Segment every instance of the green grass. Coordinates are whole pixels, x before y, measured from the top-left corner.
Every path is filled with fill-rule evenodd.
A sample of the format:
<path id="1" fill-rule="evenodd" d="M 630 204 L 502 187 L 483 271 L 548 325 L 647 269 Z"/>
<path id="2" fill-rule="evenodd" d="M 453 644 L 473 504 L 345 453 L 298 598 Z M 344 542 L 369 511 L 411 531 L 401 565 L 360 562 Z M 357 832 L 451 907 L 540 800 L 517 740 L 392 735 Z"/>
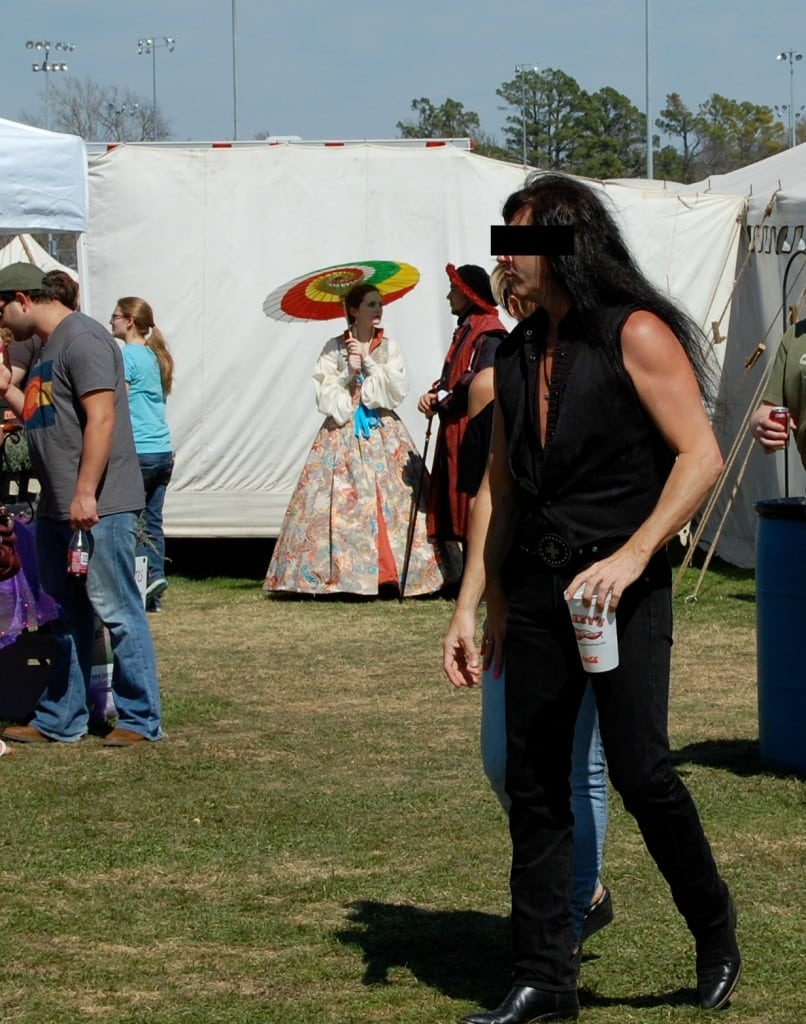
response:
<path id="1" fill-rule="evenodd" d="M 266 598 L 254 579 L 195 580 L 173 576 L 162 616 L 151 616 L 161 671 L 167 741 L 127 750 L 107 750 L 92 736 L 77 746 L 18 747 L 0 762 L 0 880 L 3 896 L 0 936 L 0 1021 L 30 1024 L 82 1021 L 116 1024 L 376 1024 L 441 1024 L 498 1001 L 508 987 L 508 841 L 505 822 L 483 777 L 478 757 L 479 693 L 454 691 L 441 675 L 440 639 L 453 606 L 444 600 L 352 602 Z M 803 781 L 761 770 L 757 750 L 753 576 L 721 568 L 706 575 L 695 602 L 685 600 L 699 574 L 689 569 L 678 594 L 671 729 L 676 761 L 697 802 L 723 871 L 736 893 L 746 972 L 726 1019 L 747 1024 L 802 1024 L 806 1014 L 802 983 Z M 588 943 L 581 979 L 582 1019 L 593 1024 L 703 1020 L 693 1003 L 692 943 L 634 827 L 613 797 L 604 877 L 614 894 L 616 921 Z"/>

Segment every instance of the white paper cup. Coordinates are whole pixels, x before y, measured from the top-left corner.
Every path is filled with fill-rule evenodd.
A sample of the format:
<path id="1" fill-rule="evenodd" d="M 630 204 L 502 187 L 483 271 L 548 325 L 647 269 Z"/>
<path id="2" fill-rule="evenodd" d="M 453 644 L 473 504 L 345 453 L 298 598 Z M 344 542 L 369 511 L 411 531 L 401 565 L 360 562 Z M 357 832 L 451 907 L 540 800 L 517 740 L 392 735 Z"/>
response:
<path id="1" fill-rule="evenodd" d="M 619 661 L 616 614 L 606 606 L 603 614 L 592 604 L 587 609 L 583 604 L 581 598 L 585 588 L 581 586 L 574 596 L 567 601 L 582 664 L 585 670 L 590 673 L 602 673 L 617 668 Z"/>
<path id="2" fill-rule="evenodd" d="M 0 739 L 0 756 L 10 753 L 10 749 L 7 746 L 4 741 Z"/>

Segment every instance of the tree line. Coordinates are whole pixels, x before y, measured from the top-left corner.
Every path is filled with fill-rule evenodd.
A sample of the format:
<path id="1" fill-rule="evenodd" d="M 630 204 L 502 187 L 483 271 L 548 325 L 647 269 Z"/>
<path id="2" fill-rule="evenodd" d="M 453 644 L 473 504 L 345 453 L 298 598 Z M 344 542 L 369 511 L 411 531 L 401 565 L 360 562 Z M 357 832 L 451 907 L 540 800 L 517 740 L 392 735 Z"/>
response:
<path id="1" fill-rule="evenodd" d="M 646 116 L 628 98 L 609 86 L 589 93 L 562 69 L 525 69 L 495 90 L 506 112 L 501 141 L 484 131 L 478 115 L 450 97 L 438 106 L 425 96 L 410 102 L 414 117 L 395 124 L 401 138 L 472 137 L 477 152 L 494 158 L 521 161 L 533 166 L 596 178 L 643 177 L 646 170 Z M 771 108 L 714 94 L 692 111 L 677 93 L 670 93 L 653 126 L 653 166 L 655 178 L 689 182 L 724 173 L 786 149 L 789 141 L 788 130 Z M 161 140 L 171 138 L 170 122 L 152 102 L 118 86 L 102 86 L 87 77 L 50 84 L 46 119 L 50 127 L 94 141 L 132 141 Z M 20 120 L 42 126 L 42 115 L 23 112 Z M 798 141 L 806 137 L 806 126 L 797 120 Z M 267 137 L 263 131 L 254 138 Z"/>
<path id="2" fill-rule="evenodd" d="M 49 85 L 45 110 L 44 89 L 42 110 L 21 112 L 21 122 L 79 136 L 86 141 L 106 142 L 165 140 L 171 136 L 170 123 L 153 102 L 129 90 L 114 86 L 103 86 L 89 78 L 71 78 Z"/>
<path id="3" fill-rule="evenodd" d="M 644 177 L 646 170 L 646 115 L 625 96 L 609 86 L 592 93 L 581 88 L 574 78 L 559 69 L 525 70 L 495 91 L 504 102 L 506 112 L 501 143 L 483 131 L 478 115 L 450 97 L 438 107 L 425 97 L 411 101 L 415 118 L 396 123 L 401 138 L 472 137 L 477 153 L 501 159 L 522 161 L 532 166 L 595 178 Z M 692 111 L 678 93 L 670 93 L 653 126 L 661 132 L 652 136 L 654 177 L 688 183 L 741 167 L 788 148 L 789 132 L 771 108 L 714 94 Z M 804 139 L 804 125 L 797 123 L 798 141 Z"/>

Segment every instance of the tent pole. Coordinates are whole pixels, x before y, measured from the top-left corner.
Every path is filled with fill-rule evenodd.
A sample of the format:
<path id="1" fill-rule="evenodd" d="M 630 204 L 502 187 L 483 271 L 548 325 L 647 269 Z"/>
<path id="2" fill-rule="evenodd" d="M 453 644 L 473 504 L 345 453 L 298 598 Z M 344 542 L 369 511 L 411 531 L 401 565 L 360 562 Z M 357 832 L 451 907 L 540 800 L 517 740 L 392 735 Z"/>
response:
<path id="1" fill-rule="evenodd" d="M 79 279 L 80 297 L 80 308 L 86 315 L 91 315 L 91 306 L 89 286 L 89 277 L 86 233 L 82 232 L 76 236 L 76 253 L 77 267 Z"/>
<path id="2" fill-rule="evenodd" d="M 694 601 L 697 597 L 703 580 L 715 552 L 718 541 L 744 476 L 755 442 L 751 437 L 748 449 L 727 502 L 713 539 L 705 558 L 694 590 L 688 599 Z"/>
<path id="3" fill-rule="evenodd" d="M 692 535 L 686 552 L 674 580 L 672 594 L 677 592 L 685 571 L 689 566 L 705 529 L 709 522 L 715 506 L 726 484 L 728 475 L 731 471 L 738 455 L 752 413 L 758 404 L 762 393 L 772 369 L 772 361 L 767 366 L 754 392 L 728 454 L 721 474 L 711 491 L 696 528 Z M 715 546 L 715 537 L 711 547 Z"/>
<path id="4" fill-rule="evenodd" d="M 26 241 L 24 234 L 20 233 L 18 236 L 21 244 L 30 263 L 34 263 L 36 262 L 30 247 Z"/>

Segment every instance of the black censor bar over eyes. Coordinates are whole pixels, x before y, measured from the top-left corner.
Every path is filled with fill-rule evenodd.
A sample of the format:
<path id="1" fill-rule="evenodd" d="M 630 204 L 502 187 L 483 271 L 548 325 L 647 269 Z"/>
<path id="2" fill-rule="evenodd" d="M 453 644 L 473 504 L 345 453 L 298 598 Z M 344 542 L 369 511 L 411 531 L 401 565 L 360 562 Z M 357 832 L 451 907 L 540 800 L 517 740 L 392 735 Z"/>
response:
<path id="1" fill-rule="evenodd" d="M 498 225 L 492 225 L 491 230 L 491 255 L 538 255 L 551 256 L 574 255 L 574 228 L 570 226 Z"/>

